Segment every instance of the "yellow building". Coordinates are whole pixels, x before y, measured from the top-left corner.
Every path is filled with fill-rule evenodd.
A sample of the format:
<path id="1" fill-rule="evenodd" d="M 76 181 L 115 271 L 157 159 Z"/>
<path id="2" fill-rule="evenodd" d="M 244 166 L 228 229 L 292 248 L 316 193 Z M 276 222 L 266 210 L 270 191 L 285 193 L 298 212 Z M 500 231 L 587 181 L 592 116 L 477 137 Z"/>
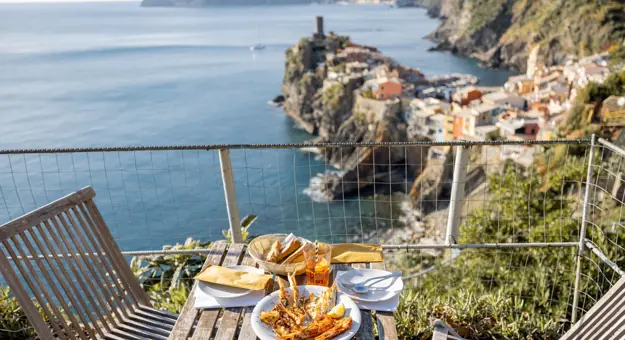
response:
<path id="1" fill-rule="evenodd" d="M 455 116 L 448 112 L 445 116 L 444 126 L 445 132 L 445 140 L 448 141 L 454 140 L 454 126 Z"/>
<path id="2" fill-rule="evenodd" d="M 625 97 L 612 96 L 604 100 L 599 116 L 600 115 L 601 123 L 607 126 L 613 126 L 618 127 L 625 126 Z"/>

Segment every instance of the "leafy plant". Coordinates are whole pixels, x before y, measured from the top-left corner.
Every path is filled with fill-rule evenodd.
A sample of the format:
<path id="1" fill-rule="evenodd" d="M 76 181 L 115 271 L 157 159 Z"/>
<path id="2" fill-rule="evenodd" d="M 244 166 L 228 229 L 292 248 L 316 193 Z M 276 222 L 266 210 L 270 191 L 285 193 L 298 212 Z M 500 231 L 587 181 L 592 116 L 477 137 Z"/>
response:
<path id="1" fill-rule="evenodd" d="M 565 322 L 570 319 L 571 292 L 575 278 L 575 248 L 520 248 L 513 251 L 490 249 L 468 249 L 463 251 L 455 261 L 445 265 L 437 264 L 437 269 L 419 278 L 418 285 L 402 295 L 396 316 L 400 335 L 408 339 L 431 339 L 431 320 L 438 318 L 443 319 L 468 339 L 557 339 L 569 325 Z M 588 164 L 586 158 L 570 156 L 557 157 L 556 167 L 552 161 L 524 171 L 509 163 L 503 172 L 488 178 L 488 199 L 483 208 L 472 211 L 461 226 L 461 243 L 495 243 L 575 241 L 579 234 L 579 209 L 578 198 L 583 188 L 582 181 Z M 609 198 L 597 198 L 590 218 L 593 222 L 586 235 L 601 248 L 611 260 L 621 267 L 625 266 L 625 253 L 615 244 L 625 244 L 625 236 L 617 231 L 610 232 L 610 221 L 619 221 L 623 206 Z M 401 263 L 395 266 L 402 268 L 431 266 L 422 253 L 407 251 L 405 256 L 395 256 Z M 617 171 L 623 160 L 611 158 L 602 159 L 597 154 L 592 164 L 600 164 L 592 178 Z M 610 288 L 611 280 L 590 280 L 581 287 L 584 295 L 600 297 Z M 584 261 L 582 269 L 584 276 L 590 278 L 603 277 L 600 271 L 607 271 L 591 261 Z M 594 299 L 582 299 L 580 309 L 589 310 Z M 546 150 L 546 154 L 557 155 L 562 151 L 555 148 Z"/>
<path id="2" fill-rule="evenodd" d="M 255 222 L 258 216 L 250 214 L 244 217 L 241 222 L 241 228 L 242 240 L 244 243 L 247 239 L 249 235 L 249 231 L 248 230 L 251 225 Z M 232 243 L 232 234 L 230 229 L 226 229 L 228 230 L 222 230 L 223 235 L 229 243 Z"/>
<path id="3" fill-rule="evenodd" d="M 156 308 L 168 310 L 174 312 L 179 312 L 186 300 L 193 282 L 193 278 L 199 273 L 207 256 L 196 254 L 168 254 L 166 255 L 153 255 L 149 256 L 133 257 L 130 265 L 133 272 L 138 279 L 141 285 L 153 301 L 153 303 Z M 163 246 L 163 250 L 168 250 L 172 251 L 181 250 L 190 250 L 207 249 L 210 243 L 203 243 L 188 237 L 184 244 L 169 245 Z"/>
<path id="4" fill-rule="evenodd" d="M 0 286 L 0 339 L 12 340 L 23 339 L 33 339 L 36 337 L 36 333 L 30 324 L 24 312 L 15 297 L 10 294 L 10 289 L 7 287 Z"/>

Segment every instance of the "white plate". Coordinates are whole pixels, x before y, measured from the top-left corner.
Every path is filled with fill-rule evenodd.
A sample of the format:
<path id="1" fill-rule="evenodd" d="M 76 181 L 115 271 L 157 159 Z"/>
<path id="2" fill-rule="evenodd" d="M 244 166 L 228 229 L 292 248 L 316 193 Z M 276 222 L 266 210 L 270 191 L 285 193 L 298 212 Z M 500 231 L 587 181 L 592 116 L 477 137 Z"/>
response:
<path id="1" fill-rule="evenodd" d="M 391 274 L 391 272 L 373 269 L 360 269 L 343 272 L 337 279 L 339 291 L 357 300 L 369 302 L 375 302 L 389 300 L 402 292 L 403 288 L 403 280 L 399 277 L 391 279 L 387 279 L 373 284 L 368 292 L 363 294 L 357 293 L 343 285 L 343 283 L 356 284 L 364 281 L 370 278 Z"/>
<path id="2" fill-rule="evenodd" d="M 256 335 L 262 340 L 276 340 L 277 336 L 271 327 L 260 321 L 260 311 L 271 311 L 276 303 L 278 303 L 279 295 L 279 291 L 275 291 L 261 300 L 256 306 L 252 312 L 251 321 L 252 327 Z M 359 328 L 361 323 L 361 316 L 360 311 L 352 299 L 341 293 L 337 294 L 336 304 L 343 303 L 345 307 L 345 312 L 344 317 L 352 317 L 352 325 L 350 329 L 332 339 L 334 340 L 345 340 L 350 339 L 355 335 Z M 301 296 L 307 296 L 311 294 L 322 295 L 320 294 L 329 288 L 326 287 L 309 285 L 297 286 Z M 291 288 L 287 288 L 287 292 L 291 292 Z"/>
<path id="3" fill-rule="evenodd" d="M 244 296 L 250 294 L 253 290 L 226 286 L 218 284 L 210 283 L 199 281 L 198 284 L 198 288 L 207 294 L 213 297 L 223 299 L 239 297 Z M 264 270 L 262 269 L 246 266 L 237 265 L 235 266 L 229 266 L 224 268 L 234 269 L 244 271 L 249 273 L 253 273 L 264 274 Z"/>

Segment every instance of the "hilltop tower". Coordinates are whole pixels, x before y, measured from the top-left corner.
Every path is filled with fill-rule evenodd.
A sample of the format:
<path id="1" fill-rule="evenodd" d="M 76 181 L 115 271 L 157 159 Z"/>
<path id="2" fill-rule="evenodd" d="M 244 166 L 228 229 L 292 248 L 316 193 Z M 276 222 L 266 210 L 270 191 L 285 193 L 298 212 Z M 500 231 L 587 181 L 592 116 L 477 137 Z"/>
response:
<path id="1" fill-rule="evenodd" d="M 325 38 L 324 31 L 324 26 L 323 17 L 321 16 L 316 16 L 315 19 L 315 31 L 313 35 L 314 38 Z"/>

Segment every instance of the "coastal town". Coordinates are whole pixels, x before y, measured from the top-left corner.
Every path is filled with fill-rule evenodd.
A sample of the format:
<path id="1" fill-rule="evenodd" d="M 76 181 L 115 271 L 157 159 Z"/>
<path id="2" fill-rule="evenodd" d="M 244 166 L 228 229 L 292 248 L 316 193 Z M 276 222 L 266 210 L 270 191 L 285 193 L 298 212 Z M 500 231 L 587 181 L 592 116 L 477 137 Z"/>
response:
<path id="1" fill-rule="evenodd" d="M 623 63 L 614 63 L 609 52 L 578 58 L 571 56 L 565 63 L 546 66 L 540 46 L 533 46 L 528 53 L 526 72 L 511 77 L 501 86 L 480 86 L 477 76 L 461 74 L 451 74 L 428 77 L 418 69 L 400 64 L 382 53 L 377 47 L 354 43 L 349 37 L 325 32 L 323 17 L 316 17 L 312 36 L 302 38 L 286 51 L 285 70 L 281 94 L 274 101 L 294 121 L 295 125 L 312 135 L 311 143 L 436 142 L 425 148 L 411 148 L 405 152 L 390 152 L 384 148 L 373 148 L 361 154 L 357 148 L 342 150 L 306 148 L 332 168 L 311 178 L 309 187 L 303 192 L 318 202 L 330 201 L 368 189 L 382 195 L 402 192 L 408 195 L 412 206 L 425 215 L 442 208 L 438 206 L 428 207 L 429 202 L 436 202 L 447 195 L 451 173 L 446 167 L 453 153 L 447 141 L 466 141 L 477 142 L 546 140 L 584 138 L 587 131 L 600 131 L 608 138 L 615 141 L 625 123 L 625 98 L 610 95 L 589 105 L 584 98 L 588 84 L 601 84 L 623 69 Z M 520 143 L 504 147 L 480 154 L 482 165 L 509 159 L 526 169 L 533 165 L 541 149 Z M 484 184 L 487 174 L 496 169 L 475 169 L 473 181 L 476 188 Z M 404 185 L 376 187 L 369 185 L 377 181 Z M 571 125 L 571 112 L 577 112 L 573 129 L 562 128 Z M 374 159 L 389 159 L 383 163 L 371 165 Z"/>
<path id="2" fill-rule="evenodd" d="M 576 60 L 572 58 L 563 65 L 546 67 L 540 61 L 540 45 L 531 50 L 526 73 L 510 77 L 503 87 L 489 87 L 479 86 L 476 76 L 456 74 L 428 78 L 417 69 L 401 65 L 384 55 L 375 47 L 348 42 L 345 48 L 329 52 L 324 49 L 323 61 L 310 66 L 323 80 L 322 93 L 330 93 L 338 86 L 357 83 L 353 111 L 370 122 L 379 121 L 388 116 L 399 118 L 404 124 L 409 141 L 430 140 L 436 142 L 456 140 L 486 141 L 491 140 L 550 140 L 558 137 L 557 128 L 571 108 L 579 91 L 590 83 L 603 83 L 615 70 L 608 66 L 610 54 L 606 52 Z M 625 127 L 625 97 L 609 97 L 600 108 L 588 107 L 585 118 L 588 122 L 610 127 Z M 323 18 L 318 17 L 314 39 L 324 39 Z M 427 157 L 439 157 L 447 152 L 446 147 L 432 147 Z M 525 160 L 528 166 L 533 159 L 532 155 L 523 155 L 517 160 Z"/>

